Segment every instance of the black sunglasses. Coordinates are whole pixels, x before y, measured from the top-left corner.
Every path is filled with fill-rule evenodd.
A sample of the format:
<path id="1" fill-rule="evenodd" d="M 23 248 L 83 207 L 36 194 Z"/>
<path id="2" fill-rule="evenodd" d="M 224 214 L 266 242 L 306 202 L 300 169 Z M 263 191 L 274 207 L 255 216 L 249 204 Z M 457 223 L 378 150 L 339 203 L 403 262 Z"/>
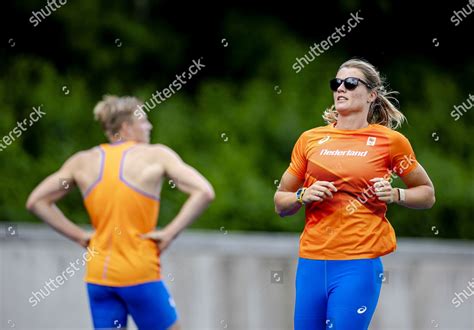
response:
<path id="1" fill-rule="evenodd" d="M 349 77 L 345 79 L 343 79 L 335 78 L 331 80 L 330 81 L 330 87 L 332 91 L 336 92 L 339 87 L 342 83 L 344 83 L 344 87 L 348 90 L 353 90 L 358 86 L 359 82 L 363 84 L 368 88 L 371 89 L 371 86 L 367 83 L 361 79 L 354 77 Z"/>

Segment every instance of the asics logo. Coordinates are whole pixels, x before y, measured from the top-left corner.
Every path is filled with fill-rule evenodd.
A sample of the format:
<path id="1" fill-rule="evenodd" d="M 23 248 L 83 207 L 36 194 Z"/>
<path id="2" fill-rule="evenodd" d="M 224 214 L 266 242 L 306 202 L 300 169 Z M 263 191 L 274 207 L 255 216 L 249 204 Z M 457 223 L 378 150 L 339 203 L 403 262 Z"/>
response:
<path id="1" fill-rule="evenodd" d="M 318 145 L 319 143 L 320 145 L 326 142 L 330 139 L 330 136 L 329 135 L 325 137 L 318 141 Z"/>

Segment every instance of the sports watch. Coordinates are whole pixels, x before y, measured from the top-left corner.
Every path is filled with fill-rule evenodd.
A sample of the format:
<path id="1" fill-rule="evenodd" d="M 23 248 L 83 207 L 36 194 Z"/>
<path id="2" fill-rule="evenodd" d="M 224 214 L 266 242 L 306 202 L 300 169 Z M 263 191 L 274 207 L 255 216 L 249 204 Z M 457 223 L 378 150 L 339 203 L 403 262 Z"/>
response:
<path id="1" fill-rule="evenodd" d="M 301 205 L 305 205 L 304 201 L 303 200 L 303 196 L 307 188 L 303 187 L 301 188 L 299 188 L 296 192 L 296 196 L 297 200 Z"/>

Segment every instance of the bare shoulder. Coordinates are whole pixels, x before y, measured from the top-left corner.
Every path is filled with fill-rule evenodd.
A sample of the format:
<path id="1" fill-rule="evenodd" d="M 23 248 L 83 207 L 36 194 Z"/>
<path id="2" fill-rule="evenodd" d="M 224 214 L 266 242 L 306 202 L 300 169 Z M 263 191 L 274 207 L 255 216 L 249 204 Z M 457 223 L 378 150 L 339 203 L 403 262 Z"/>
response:
<path id="1" fill-rule="evenodd" d="M 67 159 L 63 166 L 65 167 L 72 168 L 70 169 L 78 168 L 95 161 L 101 158 L 101 152 L 98 146 L 95 147 L 77 152 L 71 156 Z"/>
<path id="2" fill-rule="evenodd" d="M 174 150 L 167 146 L 163 144 L 148 144 L 150 145 L 146 145 L 149 149 L 151 153 L 162 159 L 164 158 L 165 159 L 180 158 L 179 156 Z"/>
<path id="3" fill-rule="evenodd" d="M 129 153 L 130 157 L 133 157 L 135 162 L 141 161 L 145 164 L 150 164 L 161 165 L 167 167 L 167 165 L 172 166 L 176 165 L 181 162 L 181 158 L 172 149 L 165 145 L 161 144 L 153 144 L 137 143 Z"/>

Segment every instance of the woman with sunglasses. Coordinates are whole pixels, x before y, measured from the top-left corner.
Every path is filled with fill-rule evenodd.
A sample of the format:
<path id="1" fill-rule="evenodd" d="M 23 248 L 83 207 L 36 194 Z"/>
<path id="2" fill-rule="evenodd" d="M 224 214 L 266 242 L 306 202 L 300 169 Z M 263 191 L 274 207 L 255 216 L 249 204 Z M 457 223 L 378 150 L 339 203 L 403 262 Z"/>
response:
<path id="1" fill-rule="evenodd" d="M 289 167 L 282 177 L 280 186 L 274 198 L 276 212 L 282 217 L 295 214 L 301 207 L 305 208 L 306 224 L 300 239 L 299 257 L 296 278 L 296 298 L 294 316 L 294 328 L 307 330 L 332 328 L 337 329 L 367 329 L 376 307 L 384 275 L 380 257 L 394 251 L 396 247 L 396 242 L 394 230 L 385 216 L 388 204 L 394 203 L 408 208 L 421 209 L 431 208 L 435 201 L 434 187 L 425 170 L 416 159 L 409 141 L 401 134 L 395 131 L 406 118 L 392 103 L 394 92 L 387 92 L 379 73 L 369 62 L 353 58 L 341 65 L 335 78 L 330 81 L 330 87 L 333 93 L 334 105 L 325 111 L 323 117 L 328 125 L 311 129 L 301 134 L 294 147 Z M 407 188 L 392 187 L 392 178 L 399 175 Z"/>

